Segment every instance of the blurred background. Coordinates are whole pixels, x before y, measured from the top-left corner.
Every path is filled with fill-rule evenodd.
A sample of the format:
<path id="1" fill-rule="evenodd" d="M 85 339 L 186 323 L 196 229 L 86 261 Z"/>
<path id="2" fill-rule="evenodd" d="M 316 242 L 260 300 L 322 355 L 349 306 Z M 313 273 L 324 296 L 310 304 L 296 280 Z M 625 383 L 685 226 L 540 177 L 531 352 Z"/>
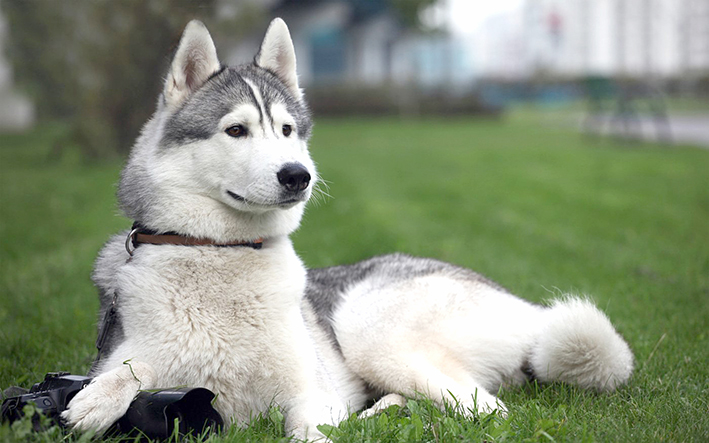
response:
<path id="1" fill-rule="evenodd" d="M 188 19 L 203 19 L 214 36 L 221 59 L 228 64 L 250 62 L 270 19 L 280 15 L 289 24 L 296 48 L 300 78 L 316 115 L 466 115 L 502 119 L 509 110 L 522 108 L 554 117 L 555 124 L 574 125 L 589 133 L 702 145 L 709 145 L 709 0 L 350 0 L 205 0 L 196 2 L 159 0 L 83 1 L 3 0 L 0 4 L 0 131 L 23 131 L 48 121 L 60 121 L 69 128 L 55 143 L 52 155 L 61 155 L 68 145 L 78 148 L 83 159 L 125 156 L 143 123 L 152 112 L 170 56 Z"/>

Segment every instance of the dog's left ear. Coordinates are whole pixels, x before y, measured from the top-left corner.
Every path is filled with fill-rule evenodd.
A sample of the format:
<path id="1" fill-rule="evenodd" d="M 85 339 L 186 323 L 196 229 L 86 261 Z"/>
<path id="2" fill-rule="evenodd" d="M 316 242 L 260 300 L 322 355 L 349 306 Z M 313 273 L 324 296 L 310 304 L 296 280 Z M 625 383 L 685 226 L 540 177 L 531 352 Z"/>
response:
<path id="1" fill-rule="evenodd" d="M 204 24 L 197 20 L 192 20 L 187 25 L 184 30 L 165 82 L 164 91 L 165 102 L 169 107 L 176 108 L 188 97 L 206 82 L 209 77 L 220 69 L 220 65 L 212 38 Z"/>
<path id="2" fill-rule="evenodd" d="M 302 98 L 302 92 L 298 85 L 295 51 L 288 28 L 284 21 L 280 18 L 276 18 L 270 23 L 260 49 L 255 58 L 255 64 L 260 67 L 268 70 L 275 74 L 288 88 L 293 95 L 298 99 Z"/>

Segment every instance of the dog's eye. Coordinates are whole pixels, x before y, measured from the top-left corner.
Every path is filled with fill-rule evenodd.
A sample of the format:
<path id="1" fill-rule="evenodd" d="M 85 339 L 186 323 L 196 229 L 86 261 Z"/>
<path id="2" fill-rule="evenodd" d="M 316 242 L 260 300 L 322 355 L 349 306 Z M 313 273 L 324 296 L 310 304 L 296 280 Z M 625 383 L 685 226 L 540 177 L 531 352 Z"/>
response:
<path id="1" fill-rule="evenodd" d="M 292 132 L 292 126 L 288 124 L 284 124 L 282 127 L 282 132 L 284 136 L 289 137 Z"/>
<path id="2" fill-rule="evenodd" d="M 226 134 L 232 137 L 238 138 L 247 135 L 247 131 L 245 127 L 241 125 L 235 125 L 230 127 L 225 130 Z"/>

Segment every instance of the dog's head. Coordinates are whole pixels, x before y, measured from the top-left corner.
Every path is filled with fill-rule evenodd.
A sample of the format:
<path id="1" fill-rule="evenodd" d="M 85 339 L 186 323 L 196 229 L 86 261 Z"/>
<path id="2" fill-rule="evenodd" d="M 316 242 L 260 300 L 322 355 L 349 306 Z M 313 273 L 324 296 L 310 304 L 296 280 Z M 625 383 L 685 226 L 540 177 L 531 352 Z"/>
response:
<path id="1" fill-rule="evenodd" d="M 271 22 L 253 63 L 232 67 L 221 66 L 210 33 L 201 22 L 191 21 L 184 31 L 166 79 L 156 112 L 139 137 L 121 177 L 118 194 L 120 204 L 127 216 L 158 232 L 174 231 L 181 234 L 221 241 L 247 240 L 287 234 L 296 229 L 317 178 L 315 168 L 307 149 L 312 124 L 297 78 L 295 53 L 287 26 L 280 18 Z"/>

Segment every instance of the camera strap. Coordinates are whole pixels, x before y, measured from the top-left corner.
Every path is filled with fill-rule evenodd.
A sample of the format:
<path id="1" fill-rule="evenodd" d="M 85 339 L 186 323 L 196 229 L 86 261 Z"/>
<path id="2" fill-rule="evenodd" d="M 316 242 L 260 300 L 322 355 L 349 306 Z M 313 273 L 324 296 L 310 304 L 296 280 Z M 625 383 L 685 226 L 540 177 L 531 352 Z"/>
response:
<path id="1" fill-rule="evenodd" d="M 98 351 L 97 362 L 101 355 L 101 352 L 104 346 L 110 330 L 113 323 L 115 319 L 116 313 L 116 305 L 118 297 L 118 293 L 119 292 L 115 291 L 110 305 L 104 314 L 101 324 L 96 342 L 96 347 Z"/>

